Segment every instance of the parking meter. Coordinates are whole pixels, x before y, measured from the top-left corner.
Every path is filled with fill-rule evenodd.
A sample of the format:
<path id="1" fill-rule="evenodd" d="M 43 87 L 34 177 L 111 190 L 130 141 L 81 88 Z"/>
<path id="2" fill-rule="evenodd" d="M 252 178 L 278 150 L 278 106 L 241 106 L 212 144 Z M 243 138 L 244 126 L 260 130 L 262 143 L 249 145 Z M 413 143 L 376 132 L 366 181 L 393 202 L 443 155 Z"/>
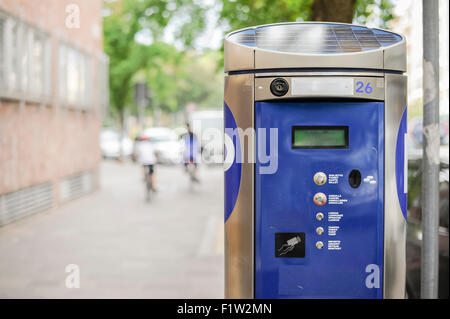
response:
<path id="1" fill-rule="evenodd" d="M 392 32 L 353 25 L 332 23 L 284 23 L 249 28 L 230 33 L 225 37 L 225 79 L 224 110 L 225 132 L 225 298 L 405 298 L 405 262 L 407 174 L 406 137 L 406 43 L 404 37 Z"/>

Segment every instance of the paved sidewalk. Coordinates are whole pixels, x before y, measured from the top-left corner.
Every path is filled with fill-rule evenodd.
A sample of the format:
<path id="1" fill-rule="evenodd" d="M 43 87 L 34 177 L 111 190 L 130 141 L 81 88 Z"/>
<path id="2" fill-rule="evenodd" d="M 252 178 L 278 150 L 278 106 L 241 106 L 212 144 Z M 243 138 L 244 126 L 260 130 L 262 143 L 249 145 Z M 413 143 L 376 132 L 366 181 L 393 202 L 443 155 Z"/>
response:
<path id="1" fill-rule="evenodd" d="M 157 167 L 159 191 L 151 204 L 144 201 L 144 190 L 140 167 L 130 163 L 120 164 L 113 162 L 103 162 L 100 173 L 101 187 L 99 191 L 50 211 L 34 215 L 0 229 L 0 298 L 223 298 L 223 195 L 222 170 L 218 167 L 201 167 L 200 174 L 202 182 L 195 190 L 190 190 L 187 178 L 179 167 Z M 64 271 L 67 264 L 77 264 L 80 269 L 80 289 L 67 289 L 65 282 L 69 274 Z"/>

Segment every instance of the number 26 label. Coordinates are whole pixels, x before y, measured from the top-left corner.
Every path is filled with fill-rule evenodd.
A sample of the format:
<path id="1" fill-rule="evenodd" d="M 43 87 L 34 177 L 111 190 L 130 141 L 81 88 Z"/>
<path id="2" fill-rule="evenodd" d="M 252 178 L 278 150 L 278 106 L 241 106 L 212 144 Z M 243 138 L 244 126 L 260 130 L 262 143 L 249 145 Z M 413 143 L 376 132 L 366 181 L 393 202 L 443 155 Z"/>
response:
<path id="1" fill-rule="evenodd" d="M 362 81 L 357 81 L 356 84 L 356 93 L 362 93 L 371 94 L 373 91 L 373 89 L 370 82 L 365 83 Z"/>

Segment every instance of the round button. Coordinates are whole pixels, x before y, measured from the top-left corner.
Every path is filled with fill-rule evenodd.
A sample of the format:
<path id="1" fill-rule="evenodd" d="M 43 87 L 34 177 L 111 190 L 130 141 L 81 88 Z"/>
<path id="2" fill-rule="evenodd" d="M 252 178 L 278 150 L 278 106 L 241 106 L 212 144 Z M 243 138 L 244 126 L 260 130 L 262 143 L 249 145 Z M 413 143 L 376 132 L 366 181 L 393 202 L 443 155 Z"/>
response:
<path id="1" fill-rule="evenodd" d="M 316 218 L 319 222 L 320 221 L 324 219 L 324 214 L 320 212 L 316 214 Z"/>
<path id="2" fill-rule="evenodd" d="M 316 248 L 318 249 L 322 249 L 324 245 L 322 241 L 318 241 L 317 243 L 316 241 Z"/>
<path id="3" fill-rule="evenodd" d="M 317 229 L 316 227 L 316 232 L 318 235 L 322 235 L 324 233 L 324 229 L 322 227 L 318 227 Z"/>
<path id="4" fill-rule="evenodd" d="M 317 172 L 314 176 L 314 178 L 313 178 L 315 183 L 320 186 L 325 184 L 327 181 L 327 177 L 325 173 L 321 172 Z"/>
<path id="5" fill-rule="evenodd" d="M 316 193 L 313 198 L 314 203 L 319 206 L 322 206 L 326 204 L 327 200 L 327 198 L 325 194 L 323 193 Z"/>

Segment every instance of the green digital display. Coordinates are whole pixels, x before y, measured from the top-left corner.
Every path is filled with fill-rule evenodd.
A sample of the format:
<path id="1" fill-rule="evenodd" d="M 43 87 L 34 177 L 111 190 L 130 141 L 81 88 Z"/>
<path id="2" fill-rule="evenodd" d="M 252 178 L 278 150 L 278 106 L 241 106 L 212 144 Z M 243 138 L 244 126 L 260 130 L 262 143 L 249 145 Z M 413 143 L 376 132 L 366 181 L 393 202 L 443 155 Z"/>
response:
<path id="1" fill-rule="evenodd" d="M 292 134 L 292 144 L 293 148 L 348 148 L 348 127 L 344 126 L 297 126 L 293 127 Z"/>

